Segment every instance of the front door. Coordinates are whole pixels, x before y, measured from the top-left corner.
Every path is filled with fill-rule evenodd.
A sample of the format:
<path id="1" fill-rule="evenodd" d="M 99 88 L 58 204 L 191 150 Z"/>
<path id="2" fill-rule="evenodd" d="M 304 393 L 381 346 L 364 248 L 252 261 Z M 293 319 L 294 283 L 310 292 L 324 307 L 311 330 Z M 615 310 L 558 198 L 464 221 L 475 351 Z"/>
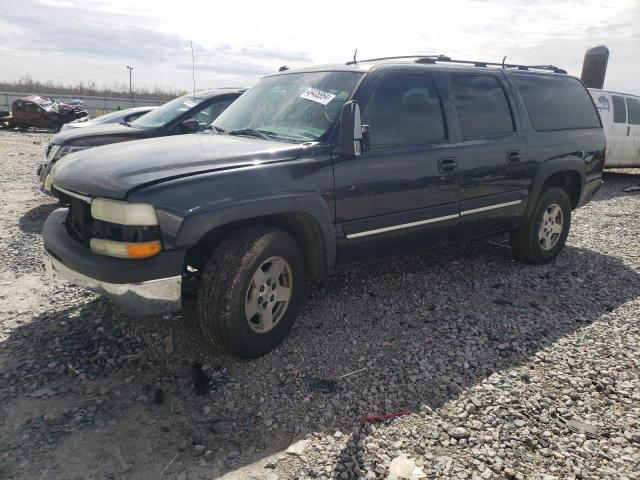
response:
<path id="1" fill-rule="evenodd" d="M 456 171 L 447 167 L 450 146 L 440 96 L 433 77 L 438 74 L 394 72 L 371 81 L 361 89 L 370 92 L 362 103 L 362 122 L 370 129 L 370 147 L 361 156 L 350 159 L 337 159 L 334 164 L 336 207 L 336 223 L 338 231 L 338 263 L 345 264 L 361 261 L 368 257 L 396 253 L 450 239 L 458 215 Z"/>
<path id="2" fill-rule="evenodd" d="M 625 144 L 623 165 L 634 166 L 640 166 L 640 100 L 637 98 L 629 97 L 625 97 L 628 111 L 628 124 L 626 130 L 626 140 Z"/>

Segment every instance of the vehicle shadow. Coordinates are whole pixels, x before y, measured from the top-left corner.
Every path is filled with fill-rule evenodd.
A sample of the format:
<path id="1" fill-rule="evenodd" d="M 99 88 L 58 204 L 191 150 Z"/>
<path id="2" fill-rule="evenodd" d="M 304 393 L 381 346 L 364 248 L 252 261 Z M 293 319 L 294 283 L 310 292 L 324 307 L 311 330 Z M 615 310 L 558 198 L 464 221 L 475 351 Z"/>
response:
<path id="1" fill-rule="evenodd" d="M 104 384 L 120 395 L 104 394 L 95 417 L 103 421 L 86 426 L 82 444 L 72 450 L 74 430 L 61 428 L 61 436 L 45 446 L 32 448 L 34 455 L 72 462 L 89 455 L 96 466 L 96 479 L 110 472 L 116 477 L 159 478 L 169 459 L 176 457 L 166 478 L 174 478 L 181 468 L 212 476 L 239 469 L 282 449 L 313 432 L 363 432 L 359 416 L 428 407 L 434 409 L 496 372 L 525 363 L 537 352 L 584 327 L 636 297 L 640 284 L 640 274 L 616 258 L 586 249 L 568 247 L 552 265 L 534 267 L 512 262 L 509 250 L 494 243 L 477 241 L 342 272 L 309 291 L 302 312 L 288 339 L 268 356 L 252 361 L 240 360 L 208 345 L 197 330 L 194 301 L 187 302 L 183 314 L 166 318 L 128 318 L 104 299 L 38 316 L 15 329 L 0 346 L 5 382 L 0 388 L 0 406 L 29 393 L 30 389 L 46 386 L 83 401 L 99 396 L 96 392 Z M 196 395 L 192 387 L 192 363 L 202 363 L 211 385 L 207 395 Z M 335 463 L 358 459 L 358 447 L 353 444 L 336 454 Z M 155 440 L 145 453 L 146 465 L 136 461 L 144 438 Z M 211 453 L 202 458 L 191 453 L 195 445 L 204 445 Z M 17 441 L 6 438 L 0 444 L 4 451 L 15 451 Z M 122 457 L 117 462 L 105 448 L 118 444 Z M 161 389 L 163 402 L 140 401 L 141 394 L 152 398 Z M 66 368 L 46 369 L 53 358 Z M 46 422 L 31 422 L 31 428 L 47 428 Z M 362 372 L 341 378 L 343 374 L 365 368 Z"/>
<path id="2" fill-rule="evenodd" d="M 60 207 L 59 203 L 55 202 L 56 203 L 47 203 L 39 205 L 29 210 L 22 215 L 19 220 L 19 226 L 20 230 L 26 233 L 35 233 L 40 234 L 45 220 L 52 211 Z"/>

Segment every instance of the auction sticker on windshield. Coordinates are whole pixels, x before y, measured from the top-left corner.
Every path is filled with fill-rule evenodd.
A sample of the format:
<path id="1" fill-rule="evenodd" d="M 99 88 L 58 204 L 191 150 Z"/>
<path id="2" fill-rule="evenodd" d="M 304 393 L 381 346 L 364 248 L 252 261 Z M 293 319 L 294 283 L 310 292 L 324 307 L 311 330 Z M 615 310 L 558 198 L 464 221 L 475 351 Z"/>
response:
<path id="1" fill-rule="evenodd" d="M 316 102 L 321 104 L 326 105 L 332 101 L 336 96 L 336 95 L 326 91 L 312 87 L 308 87 L 300 96 L 302 98 Z"/>

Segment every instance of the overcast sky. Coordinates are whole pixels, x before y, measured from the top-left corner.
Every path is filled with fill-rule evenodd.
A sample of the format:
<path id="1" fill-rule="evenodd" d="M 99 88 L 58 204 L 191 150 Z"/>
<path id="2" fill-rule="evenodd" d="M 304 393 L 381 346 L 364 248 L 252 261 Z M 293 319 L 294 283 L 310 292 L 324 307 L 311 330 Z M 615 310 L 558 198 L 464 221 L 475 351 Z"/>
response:
<path id="1" fill-rule="evenodd" d="M 91 79 L 105 85 L 128 81 L 127 65 L 133 66 L 133 81 L 138 85 L 191 89 L 191 56 L 189 42 L 194 41 L 197 88 L 224 86 L 249 86 L 262 76 L 285 64 L 292 68 L 318 63 L 339 62 L 349 60 L 357 47 L 359 58 L 422 53 L 431 54 L 442 53 L 457 58 L 500 62 L 504 55 L 510 63 L 554 64 L 579 77 L 585 49 L 598 44 L 606 44 L 611 52 L 605 88 L 631 93 L 640 94 L 640 0 L 510 0 L 374 1 L 324 0 L 320 2 L 286 1 L 229 1 L 93 0 L 0 0 L 0 78 L 16 79 L 28 72 L 35 79 L 68 82 Z"/>

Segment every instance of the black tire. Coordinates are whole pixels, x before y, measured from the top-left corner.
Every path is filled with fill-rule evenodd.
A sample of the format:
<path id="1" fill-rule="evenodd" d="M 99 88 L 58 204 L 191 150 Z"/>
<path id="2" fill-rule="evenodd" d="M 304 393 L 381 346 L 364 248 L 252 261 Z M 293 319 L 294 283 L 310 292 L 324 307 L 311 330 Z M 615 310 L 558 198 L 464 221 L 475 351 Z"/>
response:
<path id="1" fill-rule="evenodd" d="M 571 217 L 571 207 L 570 200 L 565 190 L 555 187 L 550 187 L 542 192 L 535 208 L 528 222 L 510 232 L 510 240 L 512 252 L 516 259 L 534 265 L 546 264 L 554 260 L 564 247 L 570 229 Z M 547 250 L 543 248 L 539 239 L 539 232 L 545 211 L 554 204 L 558 205 L 562 212 L 562 230 L 554 246 Z"/>
<path id="2" fill-rule="evenodd" d="M 219 244 L 205 265 L 198 293 L 198 317 L 200 326 L 207 340 L 222 347 L 226 350 L 244 358 L 256 358 L 266 354 L 282 342 L 289 332 L 295 320 L 303 296 L 304 284 L 304 258 L 295 240 L 284 231 L 272 228 L 256 226 L 243 228 L 232 233 Z M 264 262 L 275 256 L 282 257 L 292 269 L 291 296 L 285 312 L 269 332 L 259 333 L 251 328 L 245 314 L 245 301 L 253 275 Z"/>

